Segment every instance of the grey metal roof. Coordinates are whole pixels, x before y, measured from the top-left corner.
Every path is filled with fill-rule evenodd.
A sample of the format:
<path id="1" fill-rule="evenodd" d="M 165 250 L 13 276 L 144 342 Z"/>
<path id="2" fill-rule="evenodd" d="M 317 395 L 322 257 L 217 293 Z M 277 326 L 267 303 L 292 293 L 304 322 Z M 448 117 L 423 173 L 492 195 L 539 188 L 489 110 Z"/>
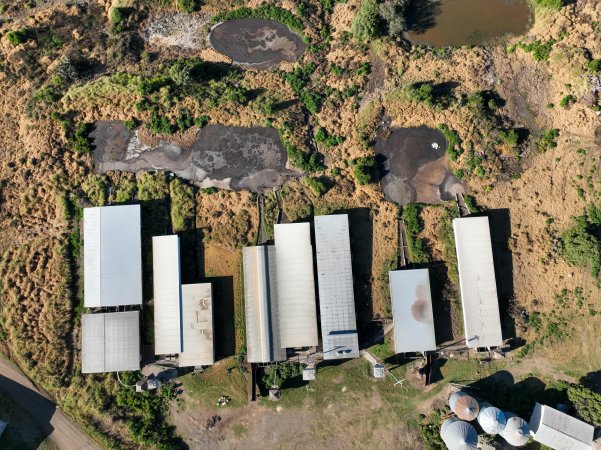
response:
<path id="1" fill-rule="evenodd" d="M 491 241 L 488 217 L 467 217 L 456 219 L 453 222 L 464 319 L 464 326 L 467 346 L 472 348 L 479 347 L 492 347 L 501 346 L 503 342 L 502 335 Z"/>
<path id="2" fill-rule="evenodd" d="M 82 373 L 96 373 L 122 371 L 136 370 L 140 369 L 140 346 L 139 323 L 139 311 L 87 314 L 82 315 Z"/>
<path id="3" fill-rule="evenodd" d="M 182 327 L 183 349 L 179 356 L 179 367 L 212 365 L 215 359 L 214 352 L 213 324 L 212 291 L 210 282 L 200 284 L 189 284 L 181 286 L 182 298 Z"/>
<path id="4" fill-rule="evenodd" d="M 428 269 L 417 269 L 413 270 L 406 270 L 390 271 L 389 275 L 394 331 L 394 339 L 395 353 L 432 351 L 436 349 L 436 344 L 429 275 Z"/>
<path id="5" fill-rule="evenodd" d="M 513 446 L 518 447 L 526 445 L 529 441 L 530 437 L 530 430 L 528 424 L 521 418 L 509 412 L 505 412 L 506 420 L 506 425 L 499 435 L 507 441 L 507 442 Z"/>
<path id="6" fill-rule="evenodd" d="M 276 224 L 274 228 L 277 270 L 278 300 L 279 311 L 278 322 L 281 346 L 285 348 L 317 346 L 318 342 L 314 278 L 313 267 L 313 251 L 311 243 L 310 223 L 294 223 L 292 224 Z"/>
<path id="7" fill-rule="evenodd" d="M 140 205 L 122 205 L 105 207 L 85 208 L 83 221 L 84 229 L 84 306 L 89 307 L 99 307 L 129 305 L 138 305 L 142 303 Z"/>
<path id="8" fill-rule="evenodd" d="M 156 355 L 167 355 L 181 353 L 182 347 L 180 269 L 180 260 L 179 237 L 175 235 L 153 237 L 152 241 L 153 247 L 153 274 L 154 296 L 153 300 L 154 310 L 154 338 Z"/>
<path id="9" fill-rule="evenodd" d="M 247 360 L 252 363 L 266 363 L 286 360 L 286 350 L 279 345 L 278 318 L 277 274 L 275 250 L 275 246 L 255 246 L 243 248 L 243 261 L 247 350 Z"/>
<path id="10" fill-rule="evenodd" d="M 455 417 L 452 417 L 445 420 L 442 424 L 440 435 L 449 450 L 476 450 L 478 441 L 478 436 L 474 427 L 467 422 L 460 420 Z"/>
<path id="11" fill-rule="evenodd" d="M 534 440 L 551 448 L 557 450 L 591 450 L 594 436 L 594 427 L 584 422 L 548 406 L 536 403 L 535 408 L 530 420 L 530 427 Z"/>
<path id="12" fill-rule="evenodd" d="M 337 215 L 316 216 L 314 220 L 320 311 L 323 351 L 324 360 L 355 358 L 359 356 L 359 349 L 355 310 L 348 217 L 345 213 Z"/>

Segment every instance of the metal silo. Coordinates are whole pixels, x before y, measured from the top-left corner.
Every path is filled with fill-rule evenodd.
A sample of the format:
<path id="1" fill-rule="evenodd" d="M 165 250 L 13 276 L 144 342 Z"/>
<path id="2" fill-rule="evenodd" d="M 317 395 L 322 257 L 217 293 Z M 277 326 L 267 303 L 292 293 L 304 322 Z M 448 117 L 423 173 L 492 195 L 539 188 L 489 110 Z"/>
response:
<path id="1" fill-rule="evenodd" d="M 462 420 L 471 421 L 477 418 L 479 411 L 479 403 L 471 396 L 462 391 L 458 391 L 453 393 L 449 399 L 449 405 L 452 411 Z"/>
<path id="2" fill-rule="evenodd" d="M 477 450 L 478 436 L 476 430 L 471 424 L 453 417 L 445 420 L 441 427 L 441 437 L 449 450 Z"/>
<path id="3" fill-rule="evenodd" d="M 505 428 L 500 432 L 500 436 L 504 438 L 508 443 L 516 447 L 524 446 L 529 442 L 530 436 L 530 430 L 528 424 L 522 419 L 506 411 L 507 422 Z"/>
<path id="4" fill-rule="evenodd" d="M 480 403 L 480 411 L 477 417 L 477 420 L 485 433 L 494 435 L 495 434 L 499 434 L 505 428 L 507 420 L 505 414 L 499 409 L 487 403 Z"/>

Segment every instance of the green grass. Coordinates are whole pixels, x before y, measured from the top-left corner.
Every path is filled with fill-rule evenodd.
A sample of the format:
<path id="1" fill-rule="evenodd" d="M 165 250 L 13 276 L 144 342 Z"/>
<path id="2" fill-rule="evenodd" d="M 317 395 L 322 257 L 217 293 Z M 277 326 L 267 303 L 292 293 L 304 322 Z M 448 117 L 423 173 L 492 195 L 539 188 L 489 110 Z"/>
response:
<path id="1" fill-rule="evenodd" d="M 212 408 L 219 408 L 216 401 L 222 396 L 228 396 L 231 400 L 225 408 L 231 408 L 240 407 L 246 405 L 248 399 L 246 389 L 247 380 L 246 379 L 247 374 L 242 373 L 233 357 L 219 362 L 201 374 L 195 373 L 188 374 L 180 378 L 184 389 L 192 398 L 201 402 L 204 406 Z"/>

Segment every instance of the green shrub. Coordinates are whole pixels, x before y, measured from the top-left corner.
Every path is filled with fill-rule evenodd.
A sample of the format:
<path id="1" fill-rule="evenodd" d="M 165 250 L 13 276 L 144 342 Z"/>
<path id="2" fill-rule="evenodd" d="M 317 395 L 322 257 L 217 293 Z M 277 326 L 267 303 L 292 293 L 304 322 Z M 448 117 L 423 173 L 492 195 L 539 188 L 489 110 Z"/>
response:
<path id="1" fill-rule="evenodd" d="M 290 379 L 302 375 L 302 365 L 299 363 L 283 363 L 272 366 L 265 369 L 265 375 L 262 379 L 263 386 L 268 389 L 274 386 L 278 386 L 280 387 L 284 386 L 285 382 Z"/>
<path id="2" fill-rule="evenodd" d="M 158 134 L 173 134 L 173 128 L 166 117 L 160 114 L 156 110 L 152 112 L 150 121 L 146 124 L 146 128 Z"/>
<path id="3" fill-rule="evenodd" d="M 302 33 L 304 27 L 302 19 L 285 9 L 277 6 L 266 4 L 264 4 L 254 9 L 246 7 L 223 12 L 214 16 L 212 20 L 213 23 L 223 22 L 229 20 L 239 19 L 248 17 L 252 17 L 276 20 L 284 24 L 290 28 Z"/>
<path id="4" fill-rule="evenodd" d="M 374 182 L 376 177 L 375 174 L 376 161 L 375 158 L 370 156 L 371 157 L 361 157 L 357 158 L 352 161 L 353 173 L 356 180 L 357 184 L 362 185 L 366 185 Z"/>
<path id="5" fill-rule="evenodd" d="M 429 260 L 423 240 L 418 237 L 419 233 L 421 232 L 422 226 L 420 215 L 421 213 L 421 207 L 416 204 L 408 204 L 403 207 L 402 215 L 405 226 L 407 236 L 409 253 L 412 263 L 425 263 Z"/>
<path id="6" fill-rule="evenodd" d="M 519 140 L 519 136 L 516 130 L 512 129 L 507 130 L 503 130 L 499 132 L 499 139 L 501 143 L 509 148 L 514 149 L 518 146 Z"/>
<path id="7" fill-rule="evenodd" d="M 127 9 L 122 7 L 113 7 L 110 11 L 109 15 L 109 19 L 111 24 L 111 32 L 117 34 L 125 31 L 128 14 Z"/>
<path id="8" fill-rule="evenodd" d="M 327 188 L 326 184 L 317 178 L 306 178 L 305 181 L 306 183 L 314 194 L 319 197 L 326 193 L 328 189 Z"/>
<path id="9" fill-rule="evenodd" d="M 451 129 L 445 124 L 440 124 L 438 127 L 445 137 L 448 145 L 447 148 L 447 152 L 449 156 L 452 161 L 456 160 L 463 152 L 463 150 L 461 147 L 462 141 L 457 132 Z"/>
<path id="10" fill-rule="evenodd" d="M 379 13 L 378 4 L 376 0 L 362 0 L 360 8 L 353 20 L 351 29 L 355 38 L 361 41 L 366 41 L 374 38 L 380 35 L 381 19 Z"/>
<path id="11" fill-rule="evenodd" d="M 587 63 L 588 70 L 596 74 L 601 72 L 601 59 L 594 59 Z"/>
<path id="12" fill-rule="evenodd" d="M 570 264 L 580 266 L 590 266 L 593 277 L 598 277 L 601 266 L 601 244 L 596 236 L 590 233 L 588 229 L 588 225 L 584 217 L 579 217 L 575 219 L 575 224 L 562 235 L 562 254 L 564 259 Z"/>
<path id="13" fill-rule="evenodd" d="M 324 166 L 321 161 L 322 155 L 318 153 L 305 153 L 293 145 L 285 136 L 285 131 L 281 129 L 278 129 L 281 141 L 286 151 L 291 165 L 304 171 L 310 173 L 323 170 Z"/>
<path id="14" fill-rule="evenodd" d="M 544 152 L 550 149 L 557 147 L 557 143 L 556 141 L 560 134 L 559 129 L 552 129 L 543 133 L 540 137 L 537 144 L 540 152 Z"/>
<path id="15" fill-rule="evenodd" d="M 200 4 L 200 0 L 178 0 L 177 3 L 179 8 L 183 10 L 183 11 L 187 13 L 191 13 L 199 9 Z"/>
<path id="16" fill-rule="evenodd" d="M 545 7 L 559 10 L 564 4 L 564 0 L 535 0 L 535 4 Z"/>
<path id="17" fill-rule="evenodd" d="M 435 102 L 434 89 L 431 83 L 414 83 L 405 86 L 405 92 L 408 98 L 413 101 L 420 103 L 424 103 L 429 106 L 434 106 Z"/>
<path id="18" fill-rule="evenodd" d="M 567 95 L 563 97 L 560 102 L 560 106 L 563 108 L 567 108 L 576 102 L 576 97 L 573 95 Z"/>
<path id="19" fill-rule="evenodd" d="M 129 131 L 133 131 L 139 124 L 138 120 L 134 118 L 127 119 L 129 120 L 124 121 L 124 125 Z"/>
<path id="20" fill-rule="evenodd" d="M 18 30 L 14 30 L 8 31 L 6 35 L 8 42 L 14 46 L 24 43 L 28 40 L 28 35 L 27 30 L 23 28 L 23 29 Z"/>
<path id="21" fill-rule="evenodd" d="M 567 390 L 568 398 L 573 405 L 579 417 L 590 424 L 595 425 L 601 424 L 601 394 L 598 393 L 581 385 L 569 384 Z"/>
<path id="22" fill-rule="evenodd" d="M 194 125 L 198 127 L 198 128 L 202 128 L 208 124 L 210 120 L 210 117 L 206 115 L 205 115 L 198 117 L 194 118 Z"/>
<path id="23" fill-rule="evenodd" d="M 194 119 L 188 110 L 182 108 L 176 118 L 176 124 L 180 132 L 183 132 L 190 128 L 194 125 Z"/>
<path id="24" fill-rule="evenodd" d="M 324 147 L 329 148 L 336 146 L 344 142 L 344 137 L 335 135 L 330 135 L 324 127 L 319 127 L 316 132 L 314 137 L 317 142 L 323 144 Z"/>
<path id="25" fill-rule="evenodd" d="M 91 152 L 91 140 L 89 135 L 93 128 L 91 124 L 81 122 L 83 123 L 79 123 L 73 132 L 68 138 L 68 143 L 71 149 L 76 152 L 84 154 Z"/>
<path id="26" fill-rule="evenodd" d="M 171 201 L 171 219 L 173 232 L 178 233 L 193 228 L 195 215 L 195 200 L 194 191 L 192 187 L 184 183 L 179 179 L 175 178 L 169 185 Z"/>
<path id="27" fill-rule="evenodd" d="M 552 39 L 542 44 L 540 40 L 536 40 L 528 44 L 520 43 L 519 45 L 525 52 L 532 53 L 533 57 L 536 61 L 547 61 L 550 55 L 553 45 L 557 42 L 553 39 Z"/>

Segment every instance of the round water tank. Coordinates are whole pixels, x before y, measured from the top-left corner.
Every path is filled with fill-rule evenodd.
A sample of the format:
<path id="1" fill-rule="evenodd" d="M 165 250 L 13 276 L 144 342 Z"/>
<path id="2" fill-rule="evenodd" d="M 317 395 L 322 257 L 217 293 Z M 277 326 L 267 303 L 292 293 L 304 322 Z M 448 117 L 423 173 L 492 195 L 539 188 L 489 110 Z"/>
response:
<path id="1" fill-rule="evenodd" d="M 478 436 L 476 430 L 471 424 L 453 417 L 444 421 L 441 427 L 441 437 L 449 450 L 477 450 Z"/>
<path id="2" fill-rule="evenodd" d="M 462 391 L 454 392 L 449 399 L 449 405 L 452 411 L 462 420 L 470 421 L 475 420 L 479 412 L 479 406 L 477 401 L 471 396 Z"/>
<path id="3" fill-rule="evenodd" d="M 499 434 L 510 444 L 516 447 L 524 446 L 529 442 L 530 436 L 530 430 L 528 424 L 521 418 L 506 412 L 505 415 L 507 419 L 505 428 Z"/>
<path id="4" fill-rule="evenodd" d="M 480 403 L 480 411 L 477 417 L 478 422 L 486 434 L 498 434 L 505 428 L 507 419 L 504 413 L 498 408 L 486 403 Z"/>

